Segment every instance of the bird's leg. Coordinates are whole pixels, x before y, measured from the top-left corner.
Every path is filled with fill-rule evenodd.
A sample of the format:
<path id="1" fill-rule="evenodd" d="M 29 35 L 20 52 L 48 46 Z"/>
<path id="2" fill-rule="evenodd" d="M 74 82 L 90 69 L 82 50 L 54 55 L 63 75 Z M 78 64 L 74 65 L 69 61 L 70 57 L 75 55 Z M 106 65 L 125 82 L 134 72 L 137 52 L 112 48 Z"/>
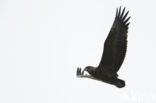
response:
<path id="1" fill-rule="evenodd" d="M 93 77 L 93 76 L 85 74 L 84 76 L 84 69 L 81 73 L 81 68 L 78 67 L 77 70 L 77 77 L 84 78 L 88 78 L 101 81 L 100 79 L 96 78 Z"/>
<path id="2" fill-rule="evenodd" d="M 80 67 L 79 66 L 77 69 L 77 74 L 76 72 L 77 77 L 87 77 L 89 75 L 85 74 L 87 75 L 84 75 L 84 69 L 82 72 Z"/>
<path id="3" fill-rule="evenodd" d="M 84 71 L 81 72 L 81 68 L 78 67 L 77 70 L 77 75 L 76 73 L 77 77 L 83 77 L 84 75 Z"/>
<path id="4" fill-rule="evenodd" d="M 84 76 L 84 69 L 82 72 L 80 67 L 77 68 L 77 69 L 77 75 L 76 73 L 77 77 L 82 77 L 80 78 L 84 77 L 93 79 L 94 78 L 90 75 L 85 74 Z"/>

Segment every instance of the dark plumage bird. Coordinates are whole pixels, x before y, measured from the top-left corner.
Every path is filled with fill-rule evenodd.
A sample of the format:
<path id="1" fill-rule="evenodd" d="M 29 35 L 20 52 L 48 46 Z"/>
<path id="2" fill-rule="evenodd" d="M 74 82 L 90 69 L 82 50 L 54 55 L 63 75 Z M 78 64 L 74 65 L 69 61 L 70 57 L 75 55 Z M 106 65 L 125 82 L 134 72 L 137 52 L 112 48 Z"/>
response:
<path id="1" fill-rule="evenodd" d="M 115 19 L 108 36 L 104 44 L 104 48 L 102 57 L 100 62 L 98 66 L 96 67 L 89 66 L 85 67 L 85 68 L 81 73 L 81 68 L 78 67 L 77 70 L 77 76 L 80 77 L 85 77 L 93 79 L 102 81 L 116 86 L 120 88 L 124 87 L 125 85 L 125 81 L 118 78 L 118 74 L 117 73 L 123 62 L 125 57 L 127 45 L 127 39 L 128 27 L 130 23 L 129 21 L 130 17 L 127 17 L 127 16 L 129 12 L 128 10 L 125 14 L 125 8 L 121 10 L 121 6 L 120 8 L 117 8 L 116 13 Z M 84 71 L 86 71 L 90 74 L 88 75 L 84 75 Z"/>

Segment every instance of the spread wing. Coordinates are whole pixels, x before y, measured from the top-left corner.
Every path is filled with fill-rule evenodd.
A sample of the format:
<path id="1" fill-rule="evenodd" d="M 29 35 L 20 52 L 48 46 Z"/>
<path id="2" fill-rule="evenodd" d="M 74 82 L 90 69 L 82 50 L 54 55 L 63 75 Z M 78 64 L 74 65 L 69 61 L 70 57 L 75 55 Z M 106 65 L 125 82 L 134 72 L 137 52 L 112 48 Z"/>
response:
<path id="1" fill-rule="evenodd" d="M 119 69 L 122 64 L 125 57 L 127 45 L 127 38 L 128 28 L 129 22 L 127 21 L 131 18 L 129 16 L 127 19 L 127 16 L 129 12 L 128 10 L 125 14 L 125 7 L 122 11 L 121 8 L 120 6 L 120 8 L 116 10 L 116 16 L 114 22 L 107 38 L 104 44 L 104 49 L 102 57 L 99 65 L 98 68 L 102 70 L 103 71 L 107 69 L 107 70 L 111 70 L 111 71 L 116 73 Z"/>

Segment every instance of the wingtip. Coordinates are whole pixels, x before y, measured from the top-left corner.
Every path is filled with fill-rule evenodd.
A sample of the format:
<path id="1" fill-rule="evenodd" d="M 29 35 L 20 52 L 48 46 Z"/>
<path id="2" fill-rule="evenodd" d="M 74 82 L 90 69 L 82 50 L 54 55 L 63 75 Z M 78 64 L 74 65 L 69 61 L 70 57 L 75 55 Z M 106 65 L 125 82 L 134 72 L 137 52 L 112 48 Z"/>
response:
<path id="1" fill-rule="evenodd" d="M 118 8 L 116 8 L 116 18 L 118 15 Z"/>
<path id="2" fill-rule="evenodd" d="M 121 11 L 121 7 L 120 5 L 119 10 L 118 16 L 120 16 Z"/>
<path id="3" fill-rule="evenodd" d="M 124 7 L 120 16 L 122 19 L 125 12 L 125 7 Z"/>
<path id="4" fill-rule="evenodd" d="M 128 27 L 130 23 L 129 21 L 126 25 Z"/>
<path id="5" fill-rule="evenodd" d="M 124 22 L 126 25 L 127 23 L 131 17 L 130 15 Z"/>
<path id="6" fill-rule="evenodd" d="M 122 7 L 123 6 L 118 6 L 120 7 L 116 8 L 116 16 L 123 18 L 123 17 L 125 13 L 126 7 L 123 7 L 123 10 Z M 126 13 L 127 13 L 127 12 L 126 11 Z"/>
<path id="7" fill-rule="evenodd" d="M 129 13 L 129 9 L 124 15 L 122 18 L 123 22 Z"/>

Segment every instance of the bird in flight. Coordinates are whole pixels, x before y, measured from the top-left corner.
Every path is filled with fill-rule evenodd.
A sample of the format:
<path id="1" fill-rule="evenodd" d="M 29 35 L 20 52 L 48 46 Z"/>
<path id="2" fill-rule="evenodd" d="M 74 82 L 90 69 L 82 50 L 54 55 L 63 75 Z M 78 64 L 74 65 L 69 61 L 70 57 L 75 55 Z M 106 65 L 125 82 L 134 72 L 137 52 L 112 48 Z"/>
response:
<path id="1" fill-rule="evenodd" d="M 114 22 L 108 35 L 108 36 L 105 41 L 104 46 L 103 54 L 100 62 L 98 66 L 97 67 L 89 66 L 85 67 L 83 71 L 82 72 L 80 67 L 77 68 L 77 76 L 81 78 L 86 77 L 86 78 L 90 78 L 96 80 L 97 80 L 114 85 L 119 88 L 125 87 L 125 81 L 121 79 L 118 78 L 118 74 L 117 73 L 121 66 L 124 60 L 127 48 L 127 39 L 128 27 L 130 23 L 129 21 L 130 17 L 129 15 L 127 18 L 129 11 L 125 12 L 125 6 L 122 10 L 121 7 L 120 5 L 120 7 L 116 9 L 116 14 Z M 88 75 L 83 73 L 85 72 L 85 71 L 89 73 Z"/>

